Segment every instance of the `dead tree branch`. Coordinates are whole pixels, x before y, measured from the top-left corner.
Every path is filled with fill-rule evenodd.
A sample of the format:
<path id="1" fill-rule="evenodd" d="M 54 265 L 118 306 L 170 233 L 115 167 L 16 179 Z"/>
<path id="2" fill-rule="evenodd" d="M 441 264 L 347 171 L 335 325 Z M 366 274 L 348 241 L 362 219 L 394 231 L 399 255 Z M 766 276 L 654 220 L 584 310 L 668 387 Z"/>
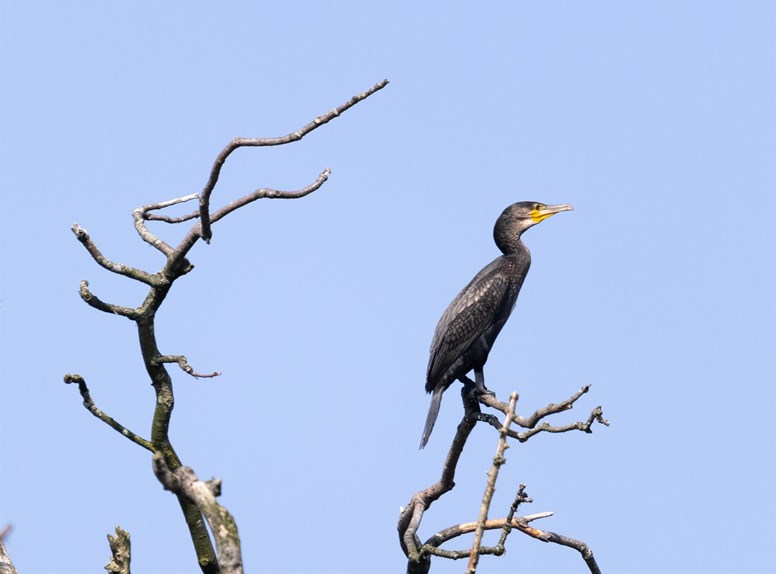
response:
<path id="1" fill-rule="evenodd" d="M 116 525 L 115 531 L 116 533 L 115 537 L 109 534 L 107 536 L 112 555 L 111 559 L 105 568 L 110 574 L 130 574 L 131 550 L 130 534 Z"/>
<path id="2" fill-rule="evenodd" d="M 153 470 L 165 489 L 186 497 L 194 503 L 204 516 L 215 539 L 221 574 L 243 574 L 240 540 L 236 524 L 231 514 L 216 501 L 216 496 L 220 495 L 220 481 L 215 480 L 206 482 L 199 481 L 191 468 L 184 466 L 180 466 L 173 471 L 167 467 L 164 457 L 157 453 L 153 457 Z"/>
<path id="3" fill-rule="evenodd" d="M 167 363 L 176 363 L 189 375 L 200 378 L 214 377 L 220 373 L 199 374 L 192 369 L 183 355 L 165 355 L 159 351 L 155 334 L 155 317 L 175 281 L 195 268 L 187 259 L 188 253 L 200 238 L 208 242 L 212 235 L 211 225 L 237 209 L 259 199 L 297 199 L 316 191 L 327 181 L 331 171 L 327 168 L 309 185 L 298 190 L 284 191 L 268 188 L 260 188 L 223 206 L 211 214 L 211 198 L 225 160 L 237 148 L 281 145 L 299 140 L 310 132 L 333 119 L 387 85 L 386 79 L 288 135 L 275 138 L 235 138 L 217 156 L 207 183 L 202 192 L 139 207 L 133 211 L 134 226 L 141 239 L 164 255 L 165 261 L 159 272 L 151 273 L 109 260 L 102 253 L 87 232 L 76 223 L 72 228 L 75 237 L 99 265 L 108 270 L 146 284 L 150 288 L 143 302 L 135 308 L 113 304 L 96 297 L 85 280 L 80 283 L 80 296 L 90 306 L 100 311 L 125 317 L 136 323 L 142 358 L 156 395 L 150 440 L 145 440 L 132 433 L 97 408 L 92 401 L 83 378 L 78 375 L 66 375 L 65 382 L 78 384 L 86 407 L 98 418 L 134 442 L 154 453 L 156 463 L 179 482 L 165 482 L 178 497 L 202 571 L 206 574 L 216 574 L 226 566 L 235 563 L 233 555 L 217 556 L 202 517 L 213 509 L 187 489 L 184 475 L 191 470 L 176 472 L 184 468 L 169 438 L 169 427 L 174 406 L 172 378 L 166 368 Z M 173 247 L 149 230 L 146 221 L 162 221 L 168 223 L 182 223 L 199 218 L 177 246 Z M 181 217 L 169 217 L 155 212 L 195 199 L 199 199 L 199 211 Z M 213 529 L 217 543 L 220 533 Z"/>
<path id="4" fill-rule="evenodd" d="M 475 573 L 479 555 L 504 555 L 507 536 L 513 529 L 539 540 L 556 543 L 577 549 L 593 574 L 601 573 L 590 550 L 584 543 L 571 538 L 534 528 L 528 524 L 535 519 L 550 517 L 552 513 L 541 513 L 514 519 L 519 504 L 531 501 L 524 493 L 524 485 L 520 486 L 517 496 L 505 518 L 493 520 L 487 518 L 500 466 L 505 463 L 504 452 L 508 448 L 507 439 L 512 438 L 522 443 L 540 432 L 560 433 L 575 430 L 590 432 L 595 421 L 608 426 L 609 422 L 603 418 L 601 407 L 595 407 L 587 420 L 560 426 L 553 426 L 546 422 L 538 424 L 547 417 L 571 409 L 576 401 L 589 390 L 589 384 L 561 403 L 547 405 L 526 418 L 515 414 L 517 396 L 514 392 L 508 404 L 497 400 L 494 396 L 477 394 L 475 382 L 465 377 L 462 392 L 464 414 L 452 443 L 443 467 L 442 476 L 438 482 L 414 495 L 409 503 L 400 513 L 398 528 L 401 548 L 408 560 L 407 574 L 426 574 L 430 568 L 430 555 L 451 559 L 469 558 L 467 573 Z M 499 443 L 489 474 L 478 521 L 454 525 L 430 537 L 425 544 L 421 543 L 418 532 L 424 514 L 433 503 L 455 486 L 453 480 L 459 459 L 469 435 L 478 421 L 484 421 L 499 431 Z M 475 537 L 472 547 L 465 550 L 444 550 L 439 546 L 450 539 L 473 532 Z M 502 534 L 497 545 L 493 547 L 481 547 L 482 533 L 486 530 L 502 529 Z M 480 409 L 480 403 L 502 412 L 505 416 L 503 422 L 491 414 L 483 414 Z M 519 433 L 509 428 L 512 421 L 529 430 Z"/>

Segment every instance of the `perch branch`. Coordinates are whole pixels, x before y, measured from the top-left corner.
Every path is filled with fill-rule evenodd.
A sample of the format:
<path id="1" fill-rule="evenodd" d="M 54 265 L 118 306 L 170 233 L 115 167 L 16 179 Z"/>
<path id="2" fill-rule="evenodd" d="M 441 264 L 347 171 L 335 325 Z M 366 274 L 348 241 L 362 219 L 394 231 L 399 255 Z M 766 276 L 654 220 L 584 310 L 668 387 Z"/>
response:
<path id="1" fill-rule="evenodd" d="M 218 155 L 211 170 L 209 178 L 201 194 L 199 203 L 201 224 L 200 235 L 208 244 L 212 236 L 210 214 L 210 196 L 216 185 L 223 165 L 230 154 L 241 147 L 273 146 L 286 144 L 298 141 L 317 128 L 327 123 L 358 103 L 364 100 L 388 84 L 388 80 L 383 80 L 368 90 L 353 97 L 345 103 L 318 117 L 300 129 L 281 137 L 267 138 L 234 138 Z"/>
<path id="2" fill-rule="evenodd" d="M 571 409 L 576 401 L 589 390 L 589 385 L 583 387 L 568 399 L 558 404 L 551 404 L 535 412 L 527 419 L 514 413 L 517 397 L 511 397 L 515 404 L 511 405 L 501 402 L 491 395 L 477 394 L 475 382 L 467 377 L 462 377 L 463 386 L 464 415 L 449 451 L 440 480 L 431 486 L 415 494 L 406 507 L 402 508 L 397 526 L 401 547 L 408 559 L 407 574 L 425 574 L 430 570 L 430 555 L 454 559 L 469 558 L 470 562 L 467 572 L 475 571 L 476 559 L 472 562 L 473 557 L 487 554 L 500 555 L 504 553 L 506 538 L 513 529 L 542 540 L 570 546 L 579 550 L 593 574 L 598 571 L 589 548 L 579 541 L 539 530 L 527 525 L 530 521 L 549 516 L 553 513 L 544 513 L 518 518 L 512 518 L 521 502 L 530 502 L 521 486 L 506 518 L 495 520 L 487 520 L 488 494 L 495 482 L 494 469 L 504 462 L 502 446 L 507 449 L 506 438 L 511 437 L 523 442 L 539 432 L 566 432 L 572 430 L 591 432 L 591 427 L 595 421 L 608 426 L 609 422 L 603 418 L 601 407 L 596 407 L 586 422 L 579 422 L 556 427 L 547 423 L 537 426 L 540 421 L 548 416 Z M 499 446 L 489 478 L 479 520 L 475 522 L 457 525 L 435 534 L 423 545 L 417 534 L 423 515 L 432 503 L 454 487 L 453 479 L 458 461 L 469 435 L 478 421 L 484 421 L 498 429 L 500 434 Z M 481 538 L 468 550 L 450 551 L 438 547 L 449 539 L 477 530 L 479 524 L 482 531 L 502 528 L 502 534 L 496 547 L 481 547 Z M 481 413 L 479 402 L 500 411 L 506 415 L 503 425 L 495 415 Z M 512 421 L 529 430 L 518 432 L 507 428 Z"/>
<path id="3" fill-rule="evenodd" d="M 63 377 L 66 384 L 76 383 L 83 400 L 83 405 L 89 412 L 128 439 L 142 447 L 152 452 L 155 450 L 151 442 L 130 431 L 96 406 L 91 397 L 90 392 L 83 377 L 77 374 L 68 374 Z"/>
<path id="4" fill-rule="evenodd" d="M 163 456 L 156 452 L 153 457 L 153 470 L 165 489 L 169 490 L 190 500 L 197 506 L 206 519 L 215 539 L 218 556 L 218 562 L 221 574 L 242 574 L 242 563 L 240 541 L 236 524 L 231 514 L 215 500 L 218 492 L 220 494 L 220 481 L 199 481 L 191 468 L 182 465 L 172 471 L 167 465 Z"/>

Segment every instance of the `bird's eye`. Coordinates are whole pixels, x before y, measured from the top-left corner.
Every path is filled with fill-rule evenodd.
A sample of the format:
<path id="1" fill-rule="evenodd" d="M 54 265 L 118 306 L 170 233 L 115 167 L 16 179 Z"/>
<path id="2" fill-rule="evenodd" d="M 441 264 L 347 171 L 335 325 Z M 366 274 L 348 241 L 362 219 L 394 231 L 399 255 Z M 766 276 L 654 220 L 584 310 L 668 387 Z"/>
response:
<path id="1" fill-rule="evenodd" d="M 535 203 L 533 204 L 533 208 L 534 210 L 538 210 L 542 207 L 541 204 Z"/>

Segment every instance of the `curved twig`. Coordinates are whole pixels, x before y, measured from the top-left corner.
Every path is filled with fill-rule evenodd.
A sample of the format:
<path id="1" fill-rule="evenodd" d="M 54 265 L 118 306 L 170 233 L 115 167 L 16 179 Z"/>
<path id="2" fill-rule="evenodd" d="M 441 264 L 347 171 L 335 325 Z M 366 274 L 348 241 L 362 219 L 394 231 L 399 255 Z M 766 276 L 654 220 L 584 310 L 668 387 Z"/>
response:
<path id="1" fill-rule="evenodd" d="M 520 426 L 529 430 L 522 432 L 510 430 L 507 435 L 523 443 L 533 436 L 542 432 L 555 433 L 562 433 L 576 430 L 588 433 L 592 433 L 592 426 L 595 421 L 609 427 L 609 421 L 603 418 L 601 406 L 595 407 L 586 421 L 581 421 L 559 426 L 554 426 L 546 422 L 537 426 L 538 422 L 551 415 L 572 409 L 575 402 L 590 389 L 590 385 L 585 385 L 570 397 L 559 403 L 552 403 L 534 412 L 530 417 L 526 418 L 516 415 L 514 421 Z M 481 403 L 506 414 L 509 408 L 507 404 L 498 400 L 492 395 L 482 394 L 477 398 Z M 501 424 L 497 418 L 488 414 L 480 415 L 480 420 L 487 423 L 497 429 L 501 429 Z"/>
<path id="2" fill-rule="evenodd" d="M 160 356 L 152 361 L 156 366 L 163 363 L 177 363 L 183 371 L 195 378 L 213 378 L 221 375 L 221 373 L 216 372 L 205 374 L 196 373 L 190 365 L 189 365 L 186 357 L 181 355 L 169 355 L 165 356 Z"/>
<path id="3" fill-rule="evenodd" d="M 223 165 L 231 153 L 241 147 L 273 146 L 287 144 L 301 140 L 304 136 L 335 118 L 348 109 L 367 98 L 388 84 L 388 80 L 382 80 L 368 90 L 353 97 L 348 101 L 325 114 L 316 118 L 311 122 L 299 129 L 285 136 L 270 138 L 234 138 L 217 156 L 205 186 L 201 193 L 199 202 L 201 226 L 200 236 L 208 244 L 212 236 L 210 214 L 210 197 L 217 183 Z"/>
<path id="4" fill-rule="evenodd" d="M 80 284 L 79 293 L 81 297 L 87 304 L 96 309 L 107 313 L 114 314 L 126 317 L 131 320 L 136 320 L 139 316 L 138 310 L 132 308 L 108 303 L 101 300 L 90 291 L 88 281 L 82 280 Z"/>

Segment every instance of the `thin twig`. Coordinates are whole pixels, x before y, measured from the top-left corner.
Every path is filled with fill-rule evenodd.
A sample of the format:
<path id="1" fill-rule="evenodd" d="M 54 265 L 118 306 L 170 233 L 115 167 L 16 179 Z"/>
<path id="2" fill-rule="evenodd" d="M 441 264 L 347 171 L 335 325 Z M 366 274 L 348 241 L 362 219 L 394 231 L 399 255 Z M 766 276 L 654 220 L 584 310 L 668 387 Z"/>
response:
<path id="1" fill-rule="evenodd" d="M 497 547 L 505 549 L 506 540 L 512 529 L 511 529 L 510 525 L 515 514 L 519 508 L 520 504 L 533 502 L 525 493 L 525 484 L 520 484 L 518 491 L 513 502 L 510 507 L 505 520 L 505 525 L 502 531 Z"/>
<path id="2" fill-rule="evenodd" d="M 156 365 L 164 363 L 177 363 L 183 371 L 195 378 L 212 378 L 222 375 L 218 372 L 214 372 L 209 374 L 204 374 L 196 373 L 189 365 L 186 357 L 181 355 L 168 355 L 166 356 L 161 356 L 157 357 L 152 361 Z"/>
<path id="3" fill-rule="evenodd" d="M 179 217 L 173 217 L 164 215 L 160 215 L 149 213 L 145 214 L 144 218 L 149 221 L 158 221 L 171 224 L 176 224 L 195 219 L 199 218 L 199 212 L 195 211 Z"/>
<path id="4" fill-rule="evenodd" d="M 83 377 L 77 374 L 68 374 L 63 377 L 66 384 L 76 383 L 83 400 L 83 406 L 97 418 L 105 423 L 125 437 L 142 447 L 152 452 L 156 451 L 151 442 L 132 432 L 109 416 L 96 406 L 91 397 L 89 390 Z"/>
<path id="5" fill-rule="evenodd" d="M 559 403 L 552 403 L 536 411 L 528 419 L 517 415 L 513 421 L 520 426 L 529 430 L 522 432 L 510 430 L 507 435 L 523 443 L 533 436 L 542 432 L 557 433 L 562 433 L 576 430 L 588 433 L 592 433 L 592 426 L 595 421 L 609 427 L 609 421 L 603 418 L 601 406 L 596 407 L 586 421 L 579 421 L 565 425 L 554 426 L 546 422 L 537 426 L 538 422 L 551 415 L 572 409 L 576 401 L 583 395 L 589 391 L 590 385 L 586 385 L 567 399 Z M 508 404 L 497 400 L 493 395 L 482 394 L 478 398 L 481 403 L 504 413 L 508 413 Z M 484 414 L 479 418 L 497 429 L 501 429 L 501 425 L 495 416 Z"/>
<path id="6" fill-rule="evenodd" d="M 162 202 L 144 205 L 134 210 L 133 214 L 137 231 L 141 232 L 141 238 L 145 234 L 152 236 L 142 221 L 138 223 L 138 217 L 142 220 L 148 220 L 161 221 L 169 223 L 178 223 L 190 220 L 199 217 L 199 210 L 180 217 L 175 218 L 151 213 L 158 210 L 197 199 L 199 197 L 197 193 Z"/>
<path id="7" fill-rule="evenodd" d="M 597 406 L 592 411 L 587 421 L 579 421 L 565 425 L 557 426 L 550 425 L 547 421 L 527 431 L 517 433 L 516 438 L 521 442 L 525 442 L 531 437 L 541 432 L 556 433 L 562 433 L 576 430 L 591 434 L 593 422 L 597 422 L 605 426 L 609 426 L 610 422 L 602 417 L 602 406 Z"/>
<path id="8" fill-rule="evenodd" d="M 508 411 L 501 429 L 496 453 L 489 471 L 485 491 L 480 509 L 480 513 L 467 568 L 467 574 L 475 574 L 479 559 L 484 527 L 488 514 L 500 468 L 506 461 L 504 454 L 509 447 L 507 440 L 509 428 L 515 415 L 515 410 L 518 398 L 517 393 L 513 392 L 510 397 Z"/>

